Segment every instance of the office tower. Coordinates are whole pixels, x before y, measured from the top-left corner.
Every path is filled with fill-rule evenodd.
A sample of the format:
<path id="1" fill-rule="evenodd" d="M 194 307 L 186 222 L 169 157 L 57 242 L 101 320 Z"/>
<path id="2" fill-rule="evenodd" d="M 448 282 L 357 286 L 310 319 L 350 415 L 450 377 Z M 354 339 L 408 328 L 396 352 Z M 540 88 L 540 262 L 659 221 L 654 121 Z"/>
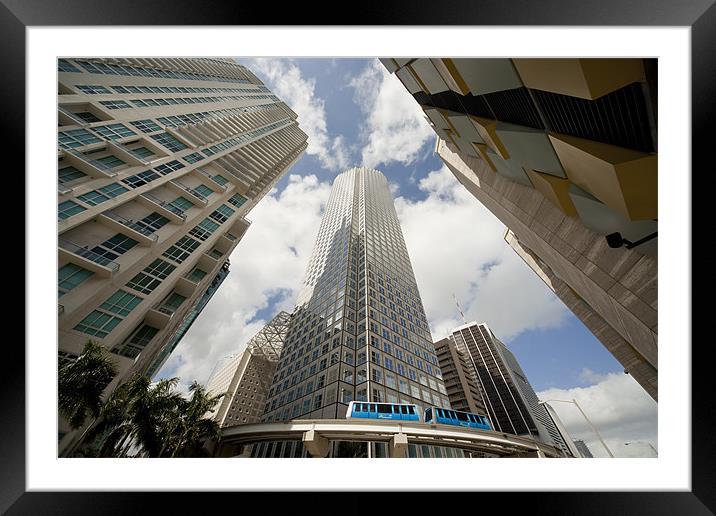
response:
<path id="1" fill-rule="evenodd" d="M 195 302 L 190 299 L 189 302 L 192 307 L 183 318 L 176 329 L 173 334 L 167 334 L 165 338 L 166 343 L 157 346 L 160 350 L 157 356 L 146 372 L 146 375 L 151 378 L 159 371 L 202 311 L 206 305 L 216 292 L 230 272 L 230 261 L 227 259 L 211 281 Z"/>
<path id="2" fill-rule="evenodd" d="M 483 415 L 487 414 L 483 398 L 471 367 L 467 363 L 464 355 L 450 338 L 446 338 L 434 343 L 435 349 L 443 379 L 450 403 L 450 407 L 455 410 L 471 412 Z"/>
<path id="3" fill-rule="evenodd" d="M 573 440 L 574 444 L 583 458 L 593 458 L 593 456 L 590 451 L 586 444 L 583 440 Z"/>
<path id="4" fill-rule="evenodd" d="M 568 455 L 577 458 L 581 457 L 580 452 L 575 445 L 574 442 L 565 426 L 554 409 L 551 404 L 546 401 L 539 401 L 540 406 L 543 407 L 546 413 L 549 417 L 555 430 L 559 433 L 560 439 L 560 447 L 566 452 L 568 448 Z"/>
<path id="5" fill-rule="evenodd" d="M 462 185 L 510 229 L 518 245 L 539 258 L 539 269 L 565 283 L 555 291 L 578 315 L 592 331 L 653 398 L 657 400 L 657 238 L 656 59 L 389 59 L 381 60 L 390 72 L 395 74 L 420 105 L 438 136 L 437 153 Z"/>
<path id="6" fill-rule="evenodd" d="M 483 397 L 490 423 L 494 430 L 519 435 L 528 435 L 547 444 L 569 450 L 542 405 L 538 404 L 538 399 L 515 357 L 501 341 L 497 339 L 486 324 L 473 322 L 455 328 L 449 338 L 453 340 L 458 350 L 465 354 L 468 364 L 472 367 Z"/>
<path id="7" fill-rule="evenodd" d="M 255 335 L 251 339 L 242 353 L 232 356 L 218 364 L 207 383 L 207 389 L 214 395 L 226 393 L 215 409 L 212 416 L 222 427 L 243 424 L 258 423 L 264 412 L 266 398 L 284 342 L 291 314 L 281 311 Z"/>
<path id="8" fill-rule="evenodd" d="M 88 338 L 99 342 L 110 351 L 119 371 L 107 393 L 135 372 L 146 373 L 170 337 L 221 268 L 251 223 L 244 217 L 304 152 L 307 138 L 297 125 L 296 114 L 275 96 L 246 68 L 228 59 L 188 58 L 126 58 L 96 59 L 74 58 L 58 60 L 58 224 L 59 354 L 65 360 L 77 356 Z"/>
<path id="9" fill-rule="evenodd" d="M 269 422 L 301 418 L 343 418 L 350 400 L 417 403 L 421 408 L 431 405 L 449 405 L 424 311 L 386 178 L 381 172 L 367 168 L 353 168 L 337 176 L 334 182 L 307 271 L 272 384 L 263 421 Z"/>

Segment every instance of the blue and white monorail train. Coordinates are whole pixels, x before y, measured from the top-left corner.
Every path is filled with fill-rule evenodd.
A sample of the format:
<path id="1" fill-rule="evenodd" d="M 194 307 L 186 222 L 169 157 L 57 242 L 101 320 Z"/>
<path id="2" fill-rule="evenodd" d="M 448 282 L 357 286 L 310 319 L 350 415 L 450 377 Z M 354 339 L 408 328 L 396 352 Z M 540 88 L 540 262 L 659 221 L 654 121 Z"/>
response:
<path id="1" fill-rule="evenodd" d="M 492 430 L 486 417 L 479 414 L 472 413 L 437 407 L 430 407 L 425 409 L 424 418 L 424 423 L 438 423 L 487 430 Z"/>
<path id="2" fill-rule="evenodd" d="M 346 418 L 361 418 L 372 419 L 395 420 L 420 421 L 420 417 L 417 406 L 413 404 L 406 404 L 386 403 L 372 402 L 350 401 L 346 414 Z"/>

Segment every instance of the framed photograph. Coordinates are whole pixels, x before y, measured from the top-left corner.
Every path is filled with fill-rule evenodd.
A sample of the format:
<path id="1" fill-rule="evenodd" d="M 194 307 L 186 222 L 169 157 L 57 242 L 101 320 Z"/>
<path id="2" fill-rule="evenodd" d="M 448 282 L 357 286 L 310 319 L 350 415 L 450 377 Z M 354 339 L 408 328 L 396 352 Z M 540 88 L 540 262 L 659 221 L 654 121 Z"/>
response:
<path id="1" fill-rule="evenodd" d="M 87 514 L 134 511 L 146 501 L 148 491 L 341 491 L 341 497 L 358 491 L 401 491 L 411 497 L 430 492 L 422 507 L 440 507 L 439 497 L 459 491 L 503 507 L 507 500 L 525 501 L 541 514 L 710 514 L 715 510 L 713 402 L 704 382 L 707 344 L 692 347 L 692 167 L 705 168 L 708 122 L 713 118 L 716 9 L 710 1 L 625 7 L 614 2 L 580 5 L 561 1 L 522 5 L 520 2 L 451 3 L 449 9 L 411 4 L 357 6 L 350 26 L 304 19 L 305 26 L 294 24 L 293 14 L 310 7 L 211 5 L 209 9 L 188 2 L 122 6 L 78 1 L 62 7 L 45 1 L 0 6 L 0 22 L 5 34 L 4 68 L 10 80 L 3 82 L 8 148 L 23 148 L 21 133 L 26 137 L 26 350 L 8 346 L 9 364 L 26 364 L 6 369 L 3 437 L 0 441 L 0 509 L 9 514 Z M 116 325 L 124 336 L 109 346 L 126 382 L 132 372 L 151 370 L 154 380 L 186 372 L 173 350 L 192 322 L 190 319 L 173 344 L 143 349 L 186 298 L 197 305 L 200 313 L 229 273 L 228 257 L 239 243 L 272 241 L 288 250 L 286 262 L 256 254 L 255 269 L 235 273 L 248 291 L 261 274 L 278 278 L 304 255 L 305 287 L 294 306 L 292 283 L 276 281 L 272 296 L 264 285 L 253 292 L 232 294 L 238 304 L 245 296 L 266 296 L 244 308 L 254 315 L 244 318 L 236 334 L 202 354 L 205 363 L 191 373 L 213 381 L 222 375 L 218 358 L 228 354 L 232 337 L 258 353 L 272 353 L 265 342 L 293 316 L 302 318 L 298 305 L 318 309 L 338 336 L 333 357 L 316 342 L 317 383 L 310 382 L 311 398 L 292 404 L 298 369 L 285 404 L 285 388 L 270 389 L 261 423 L 275 426 L 251 429 L 240 410 L 217 403 L 223 418 L 236 418 L 218 446 L 186 452 L 178 443 L 174 454 L 119 438 L 113 458 L 69 458 L 62 438 L 70 431 L 57 425 L 57 333 L 74 335 L 66 356 L 75 359 L 88 336 L 106 337 Z M 509 311 L 536 311 L 529 335 L 545 347 L 550 335 L 550 317 L 596 302 L 566 283 L 531 251 L 532 242 L 505 222 L 520 211 L 496 212 L 482 186 L 496 178 L 524 184 L 590 228 L 609 226 L 606 207 L 640 222 L 639 233 L 613 232 L 606 239 L 610 248 L 648 246 L 660 255 L 661 365 L 656 422 L 656 286 L 650 316 L 655 356 L 616 357 L 624 373 L 610 375 L 581 369 L 582 386 L 612 383 L 614 401 L 625 377 L 642 385 L 653 438 L 606 442 L 577 400 L 586 391 L 534 378 L 526 345 L 518 354 L 513 347 L 524 329 L 509 325 Z M 384 200 L 364 210 L 381 213 L 374 262 L 395 260 L 406 276 L 395 283 L 415 289 L 417 330 L 406 320 L 403 338 L 422 345 L 423 338 L 431 354 L 416 345 L 406 347 L 404 372 L 398 309 L 385 299 L 383 323 L 346 333 L 351 311 L 380 309 L 380 297 L 394 297 L 372 281 L 377 305 L 342 304 L 343 296 L 320 299 L 332 287 L 330 249 L 344 246 L 347 268 L 351 230 L 344 234 L 330 224 L 353 184 Z M 510 289 L 515 303 L 501 312 L 446 274 L 423 273 L 442 264 L 451 241 L 472 230 L 468 223 L 422 244 L 396 244 L 440 228 L 442 204 L 477 205 L 476 197 L 503 223 L 501 244 L 510 248 L 510 257 L 560 306 L 553 311 L 515 277 L 498 285 L 479 284 L 483 296 Z M 406 457 L 397 461 L 348 461 L 355 448 L 328 445 L 324 434 L 338 440 L 353 418 L 389 419 L 385 410 L 415 409 L 418 422 L 448 425 L 464 419 L 502 438 L 467 444 L 460 457 L 485 457 L 483 460 L 447 460 L 454 448 L 419 446 L 397 438 L 366 448 L 367 457 Z M 112 261 L 138 243 L 138 248 L 152 249 L 164 224 L 181 225 L 197 205 L 203 219 L 188 234 L 206 256 L 190 266 L 181 262 L 194 250 L 176 245 L 151 256 L 158 259 L 110 288 L 117 293 L 87 295 L 87 307 L 75 294 L 73 321 L 58 324 L 53 285 L 59 267 L 61 297 L 94 274 L 112 279 Z M 634 83 L 630 71 L 585 66 L 611 57 L 640 63 L 647 85 L 629 93 L 653 101 L 653 111 L 630 111 L 629 100 L 604 106 L 629 113 L 619 120 L 643 116 L 645 130 L 576 128 L 543 107 L 576 98 L 596 98 Z M 287 152 L 272 162 L 275 145 L 212 165 L 213 156 L 244 144 L 224 122 L 208 125 L 215 105 L 227 96 L 257 95 L 280 105 L 284 119 L 259 102 L 239 109 L 263 120 L 250 137 L 282 131 Z M 436 407 L 456 407 L 431 364 L 433 344 L 436 356 L 468 357 L 484 404 L 449 412 Z M 551 433 L 553 446 L 532 446 L 522 436 L 533 431 L 500 425 L 484 384 L 491 381 L 495 392 L 512 392 L 516 412 L 543 413 L 534 432 Z M 656 180 L 622 187 L 615 199 L 600 164 L 612 160 L 610 170 L 624 186 L 617 163 L 655 174 L 658 144 L 659 210 L 662 212 L 659 247 L 656 237 Z M 248 445 L 245 435 L 283 431 L 279 425 L 297 415 L 313 422 L 293 430 L 302 434 L 302 450 Z M 224 89 L 191 87 L 192 72 L 156 66 L 159 59 L 211 59 L 199 67 L 218 73 Z M 90 71 L 101 64 L 97 58 L 121 58 L 109 64 L 127 71 L 134 81 L 111 73 L 112 79 L 61 85 L 58 92 L 58 72 Z M 171 174 L 172 180 L 144 193 L 134 209 L 92 210 L 97 204 Z M 69 164 L 60 177 L 60 265 L 47 258 L 56 255 L 56 228 L 50 222 L 57 197 L 53 183 L 41 173 L 59 159 Z M 561 444 L 553 437 L 580 420 L 595 459 L 575 461 L 526 458 L 587 456 L 571 438 Z M 107 233 L 104 247 L 77 240 L 70 218 L 79 215 Z M 61 196 L 86 178 L 117 178 L 115 191 L 80 187 L 74 200 Z M 407 122 L 388 118 L 407 104 L 427 126 L 398 134 Z M 274 233 L 250 234 L 255 205 L 262 216 L 272 206 Z M 74 98 L 60 106 L 60 95 L 137 94 L 101 99 L 101 110 Z M 161 105 L 195 104 L 196 119 L 159 113 Z M 141 78 L 174 73 L 188 84 L 159 88 Z M 600 161 L 588 174 L 567 169 L 577 153 Z M 286 211 L 280 202 L 292 191 L 313 192 L 293 202 L 305 202 L 302 210 Z M 125 107 L 146 107 L 149 120 L 132 120 L 113 116 Z M 177 267 L 183 278 L 171 292 L 156 286 Z M 189 510 L 184 497 L 160 496 L 169 510 Z M 471 74 L 492 74 L 498 86 L 474 87 Z M 253 182 L 221 174 L 232 166 L 248 169 Z M 457 104 L 431 84 L 437 75 L 460 100 Z M 420 324 L 441 302 L 452 315 Z M 220 339 L 208 323 L 190 341 Z M 146 298 L 152 308 L 135 320 L 127 314 Z M 247 71 L 244 80 L 215 71 L 236 65 Z M 584 81 L 575 86 L 562 65 L 568 60 Z M 598 332 L 581 318 L 586 327 L 561 336 L 567 339 Z M 277 354 L 272 388 L 288 369 Z M 55 143 L 59 124 L 85 128 L 61 133 L 60 151 Z M 140 167 L 134 176 L 111 170 L 119 164 Z M 478 372 L 499 370 L 504 388 Z M 213 280 L 204 299 L 196 286 L 205 276 Z M 360 358 L 360 342 L 347 344 L 345 335 L 361 336 L 367 352 Z M 134 237 L 129 244 L 111 240 L 111 230 Z M 438 439 L 462 439 L 457 430 L 443 429 Z M 613 73 L 627 77 L 620 85 L 601 79 Z M 478 253 L 479 242 L 457 248 L 467 253 Z M 563 61 L 556 68 L 532 66 L 536 62 Z M 324 389 L 323 369 L 338 390 Z M 197 168 L 190 174 L 173 177 L 178 167 Z M 440 302 L 423 292 L 442 288 Z M 482 275 L 498 264 L 485 257 Z M 643 409 L 640 405 L 614 407 L 614 412 Z M 211 309 L 232 302 L 223 293 Z M 243 355 L 223 360 L 235 369 Z M 477 224 L 476 212 L 465 209 L 464 216 Z M 487 458 L 510 456 L 514 461 L 487 461 Z M 495 326 L 469 321 L 480 316 Z M 190 396 L 195 386 L 179 385 Z M 464 63 L 475 57 L 489 64 Z M 341 457 L 314 462 L 309 457 Z M 627 158 L 614 145 L 630 149 Z M 221 240 L 210 235 L 221 226 Z M 498 70 L 499 62 L 508 63 L 508 71 Z M 425 457 L 426 461 L 409 461 L 408 457 Z"/>

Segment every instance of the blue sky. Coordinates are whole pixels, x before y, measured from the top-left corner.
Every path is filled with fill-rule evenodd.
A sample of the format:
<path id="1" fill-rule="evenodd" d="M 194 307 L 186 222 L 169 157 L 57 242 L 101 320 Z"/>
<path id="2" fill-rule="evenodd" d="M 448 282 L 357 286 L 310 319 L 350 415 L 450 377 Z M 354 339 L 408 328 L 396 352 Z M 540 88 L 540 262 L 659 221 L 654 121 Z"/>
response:
<path id="1" fill-rule="evenodd" d="M 397 211 L 435 341 L 445 336 L 452 327 L 462 324 L 451 294 L 456 294 L 469 321 L 486 322 L 517 358 L 539 396 L 578 398 L 597 425 L 603 410 L 605 439 L 616 448 L 626 440 L 644 439 L 656 445 L 656 406 L 604 347 L 555 296 L 503 240 L 504 226 L 457 182 L 434 152 L 435 137 L 417 104 L 394 76 L 390 76 L 376 59 L 239 59 L 298 114 L 299 125 L 310 137 L 308 150 L 248 216 L 254 223 L 231 256 L 231 273 L 157 376 L 179 376 L 184 386 L 195 379 L 204 383 L 219 358 L 242 350 L 246 342 L 280 309 L 291 311 L 301 284 L 333 178 L 344 169 L 362 165 L 374 167 L 385 174 L 391 184 Z M 577 438 L 594 439 L 567 407 L 554 407 Z M 639 409 L 626 405 L 623 416 L 614 419 L 614 409 L 625 398 L 636 401 Z M 636 453 L 635 448 L 621 447 L 622 456 Z"/>

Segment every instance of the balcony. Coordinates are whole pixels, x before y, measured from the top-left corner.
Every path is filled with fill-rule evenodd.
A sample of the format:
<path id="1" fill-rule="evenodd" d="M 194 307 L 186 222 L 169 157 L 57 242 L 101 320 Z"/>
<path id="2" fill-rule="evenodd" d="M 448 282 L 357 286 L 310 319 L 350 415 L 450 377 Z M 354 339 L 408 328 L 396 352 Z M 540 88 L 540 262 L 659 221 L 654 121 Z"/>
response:
<path id="1" fill-rule="evenodd" d="M 186 214 L 183 210 L 164 201 L 148 193 L 142 193 L 140 196 L 150 203 L 153 208 L 160 208 L 160 212 L 171 220 L 178 223 L 183 223 L 186 219 Z"/>
<path id="2" fill-rule="evenodd" d="M 103 277 L 111 277 L 113 273 L 119 270 L 120 266 L 119 264 L 86 248 L 60 238 L 58 242 L 59 244 L 59 252 L 60 256 L 74 263 Z"/>
<path id="3" fill-rule="evenodd" d="M 209 184 L 209 187 L 214 191 L 218 193 L 224 192 L 227 188 L 228 184 L 223 185 L 215 180 L 214 177 L 207 172 L 199 168 L 195 169 L 195 171 L 199 172 Z"/>
<path id="4" fill-rule="evenodd" d="M 68 122 L 72 122 L 77 125 L 84 126 L 88 126 L 88 122 L 65 108 L 58 105 L 58 111 L 60 114 L 59 118 L 61 122 L 65 121 Z"/>
<path id="5" fill-rule="evenodd" d="M 156 306 L 149 309 L 146 314 L 144 319 L 145 323 L 160 330 L 166 327 L 169 323 L 174 313 L 174 311 L 161 306 Z"/>
<path id="6" fill-rule="evenodd" d="M 66 150 L 65 152 L 72 156 L 77 160 L 86 165 L 90 167 L 94 170 L 98 172 L 105 177 L 114 177 L 118 174 L 112 170 L 113 169 L 107 165 L 99 161 L 91 159 L 86 156 L 81 152 L 74 150 Z"/>
<path id="7" fill-rule="evenodd" d="M 208 203 L 207 199 L 200 193 L 191 188 L 177 180 L 172 180 L 167 183 L 168 185 L 172 185 L 179 189 L 182 193 L 187 194 L 190 196 L 189 200 L 201 205 L 206 206 Z"/>
<path id="8" fill-rule="evenodd" d="M 150 246 L 157 242 L 159 236 L 151 230 L 123 217 L 108 209 L 97 217 L 109 226 L 138 241 L 141 245 Z"/>

